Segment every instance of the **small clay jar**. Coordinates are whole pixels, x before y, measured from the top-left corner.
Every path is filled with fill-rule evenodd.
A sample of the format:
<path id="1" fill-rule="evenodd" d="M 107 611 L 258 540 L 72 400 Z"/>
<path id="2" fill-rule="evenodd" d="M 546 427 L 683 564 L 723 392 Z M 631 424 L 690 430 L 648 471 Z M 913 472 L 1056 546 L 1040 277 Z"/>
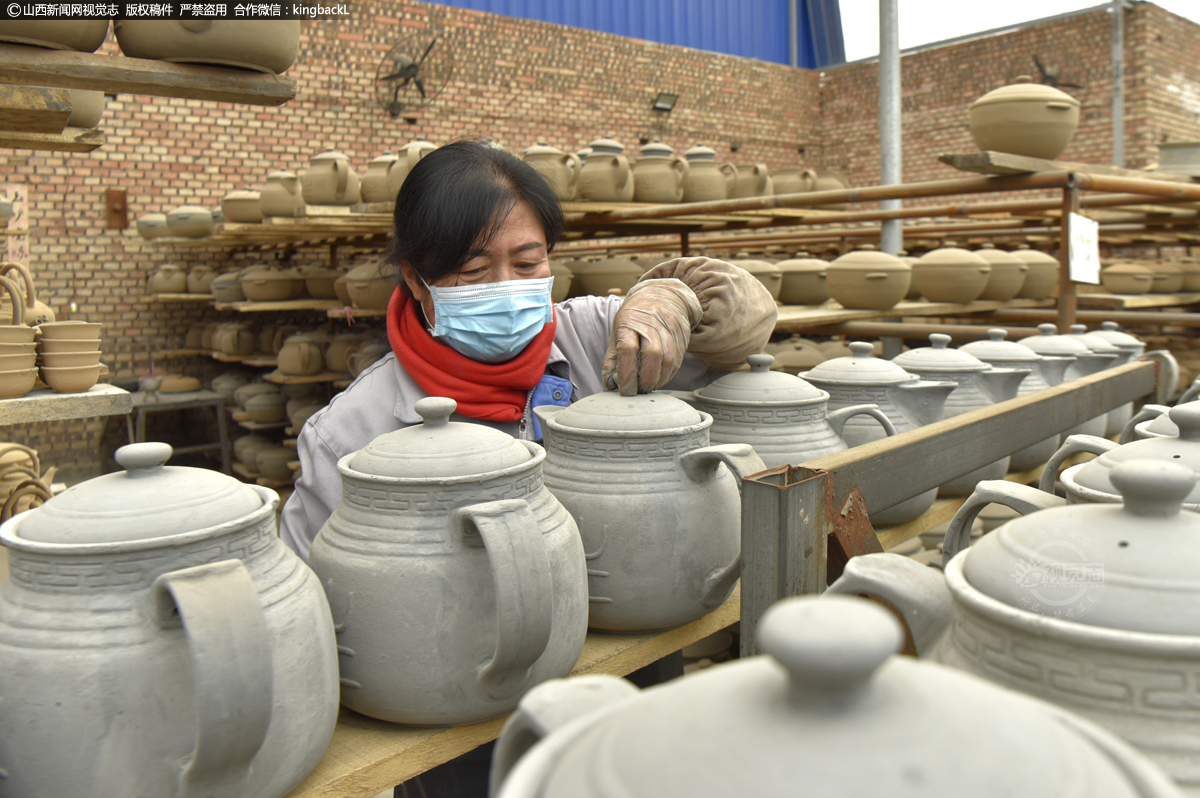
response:
<path id="1" fill-rule="evenodd" d="M 1051 297 L 1058 283 L 1059 265 L 1058 259 L 1044 252 L 1030 248 L 1027 244 L 1021 244 L 1011 254 L 1029 266 L 1024 282 L 1016 298 L 1043 299 Z"/>
<path id="2" fill-rule="evenodd" d="M 300 273 L 303 278 L 305 288 L 308 295 L 315 299 L 333 299 L 338 298 L 334 283 L 342 274 L 341 270 L 318 267 L 300 268 Z"/>
<path id="3" fill-rule="evenodd" d="M 911 268 L 896 257 L 876 250 L 872 247 L 860 249 L 842 256 L 830 263 L 827 270 L 827 279 L 831 296 L 846 308 L 884 310 L 892 307 L 904 297 L 908 290 L 911 279 Z"/>
<path id="4" fill-rule="evenodd" d="M 984 244 L 974 254 L 986 261 L 991 268 L 987 284 L 978 299 L 985 300 L 1006 301 L 1014 298 L 1022 291 L 1029 266 L 1008 252 L 996 249 L 990 244 Z"/>
<path id="5" fill-rule="evenodd" d="M 992 267 L 978 255 L 967 250 L 953 247 L 943 247 L 934 250 L 919 258 L 911 266 L 913 283 L 922 296 L 933 302 L 949 302 L 963 304 L 974 301 L 982 294 L 988 282 Z"/>
<path id="6" fill-rule="evenodd" d="M 169 211 L 166 216 L 169 231 L 171 235 L 189 238 L 201 238 L 210 235 L 213 229 L 213 216 L 211 211 L 206 208 L 198 206 L 184 205 Z"/>
<path id="7" fill-rule="evenodd" d="M 676 203 L 682 201 L 684 184 L 688 171 L 688 162 L 675 154 L 672 148 L 658 141 L 654 141 L 641 147 L 639 156 L 633 165 L 634 187 L 634 201 L 652 203 Z"/>
<path id="8" fill-rule="evenodd" d="M 1118 263 L 1101 270 L 1101 282 L 1105 289 L 1114 294 L 1144 294 L 1149 293 L 1154 281 L 1154 274 L 1148 269 L 1140 265 L 1129 263 Z"/>
<path id="9" fill-rule="evenodd" d="M 729 163 L 716 163 L 716 151 L 701 144 L 698 144 L 684 153 L 689 168 L 683 184 L 683 202 L 695 202 L 727 199 L 738 173 L 736 167 Z"/>
<path id="10" fill-rule="evenodd" d="M 102 91 L 79 89 L 70 89 L 71 112 L 67 122 L 67 127 L 92 128 L 96 126 L 100 120 L 106 107 L 106 97 Z"/>
<path id="11" fill-rule="evenodd" d="M 266 424 L 282 422 L 286 419 L 286 398 L 280 393 L 268 393 L 264 392 L 250 397 L 246 402 L 245 409 L 253 422 Z"/>
<path id="12" fill-rule="evenodd" d="M 180 293 L 187 293 L 188 279 L 186 268 L 178 264 L 168 263 L 161 265 L 149 279 L 147 285 L 147 292 L 153 294 Z"/>
<path id="13" fill-rule="evenodd" d="M 774 265 L 783 273 L 779 297 L 780 301 L 785 304 L 806 305 L 819 305 L 830 298 L 827 277 L 829 262 L 815 258 L 794 258 L 780 261 Z"/>

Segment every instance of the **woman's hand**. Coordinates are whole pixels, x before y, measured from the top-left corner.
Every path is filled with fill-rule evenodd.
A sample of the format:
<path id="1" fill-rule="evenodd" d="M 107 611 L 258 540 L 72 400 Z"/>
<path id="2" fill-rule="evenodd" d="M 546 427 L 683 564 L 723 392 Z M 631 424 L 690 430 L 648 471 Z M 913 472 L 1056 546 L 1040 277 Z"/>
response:
<path id="1" fill-rule="evenodd" d="M 665 385 L 678 371 L 689 344 L 691 331 L 701 320 L 702 310 L 696 295 L 686 284 L 676 279 L 651 279 L 637 284 L 629 292 L 615 316 L 601 373 L 604 384 L 622 395 L 650 392 Z"/>

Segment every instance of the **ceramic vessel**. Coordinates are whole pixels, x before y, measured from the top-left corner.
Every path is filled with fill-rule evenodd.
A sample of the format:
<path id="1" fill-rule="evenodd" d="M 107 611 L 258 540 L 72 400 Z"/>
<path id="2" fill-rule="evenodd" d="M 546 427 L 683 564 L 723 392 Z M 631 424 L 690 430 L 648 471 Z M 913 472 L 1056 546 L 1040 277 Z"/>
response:
<path id="1" fill-rule="evenodd" d="M 544 406 L 533 409 L 541 425 L 546 451 L 545 483 L 577 521 L 587 559 L 591 628 L 619 632 L 650 631 L 678 626 L 699 618 L 726 600 L 740 572 L 740 477 L 763 469 L 762 461 L 747 444 L 709 446 L 712 417 L 661 391 L 629 397 L 607 392 L 586 397 L 567 407 Z"/>
<path id="2" fill-rule="evenodd" d="M 187 293 L 200 294 L 211 294 L 211 284 L 217 275 L 216 271 L 213 267 L 206 264 L 201 264 L 188 271 L 186 279 L 186 287 Z"/>
<path id="3" fill-rule="evenodd" d="M 93 323 L 72 320 L 68 321 L 43 323 L 38 326 L 38 332 L 42 339 L 41 344 L 54 339 L 68 339 L 76 341 L 83 340 L 97 341 L 104 326 L 102 323 Z"/>
<path id="4" fill-rule="evenodd" d="M 315 299 L 337 299 L 335 284 L 336 280 L 344 274 L 340 270 L 313 266 L 300 269 L 307 295 Z"/>
<path id="5" fill-rule="evenodd" d="M 261 192 L 250 190 L 236 190 L 226 195 L 222 200 L 221 206 L 226 222 L 235 223 L 261 223 L 264 217 L 261 202 Z"/>
<path id="6" fill-rule="evenodd" d="M 1104 268 L 1101 272 L 1101 282 L 1105 289 L 1114 294 L 1142 294 L 1149 293 L 1153 284 L 1154 278 L 1153 272 L 1142 266 L 1130 263 L 1120 263 Z"/>
<path id="7" fill-rule="evenodd" d="M 285 72 L 294 62 L 298 54 L 301 28 L 299 20 L 215 20 L 193 19 L 155 21 L 122 19 L 115 22 L 114 27 L 117 41 L 123 53 L 131 57 L 183 63 L 213 64 L 276 74 Z"/>
<path id="8" fill-rule="evenodd" d="M 966 796 L 1180 796 L 1177 786 L 1143 756 L 1097 726 L 1048 703 L 1023 696 L 937 664 L 895 655 L 904 644 L 904 632 L 885 609 L 855 597 L 787 598 L 768 609 L 759 622 L 758 643 L 764 654 L 718 666 L 643 692 L 617 677 L 594 675 L 547 683 L 525 697 L 502 731 L 493 755 L 491 782 L 495 798 L 691 798 L 700 794 L 776 798 L 800 794 L 812 798 L 919 795 L 934 798 Z M 937 766 L 927 758 L 929 750 L 978 752 Z M 858 756 L 864 745 L 870 748 L 869 764 Z"/>
<path id="9" fill-rule="evenodd" d="M 763 353 L 772 355 L 774 359 L 770 369 L 794 375 L 809 370 L 822 362 L 826 359 L 824 355 L 814 343 L 795 334 L 790 338 L 777 344 L 769 344 L 764 347 Z"/>
<path id="10" fill-rule="evenodd" d="M 523 154 L 523 160 L 542 176 L 551 187 L 560 202 L 567 202 L 575 200 L 583 163 L 577 155 L 564 152 L 548 145 L 545 141 L 539 141 L 536 145 L 526 148 Z"/>
<path id="11" fill-rule="evenodd" d="M 1119 346 L 1111 341 L 1107 337 L 1088 332 L 1086 326 L 1082 324 L 1070 325 L 1069 337 L 1079 341 L 1096 354 L 1116 356 L 1109 362 L 1109 367 L 1123 365 L 1142 353 L 1145 347 L 1133 338 L 1134 345 Z M 1133 403 L 1126 403 L 1106 413 L 1105 437 L 1117 436 L 1133 414 Z"/>
<path id="12" fill-rule="evenodd" d="M 797 167 L 774 169 L 771 174 L 773 184 L 773 190 L 776 195 L 808 192 L 816 189 L 817 181 L 817 173 L 812 169 Z"/>
<path id="13" fill-rule="evenodd" d="M 685 181 L 689 167 L 685 159 L 675 154 L 672 148 L 656 140 L 639 148 L 639 155 L 632 167 L 635 188 L 633 200 L 638 202 L 657 203 L 676 203 L 682 201 Z"/>
<path id="14" fill-rule="evenodd" d="M 369 161 L 367 170 L 363 175 L 360 182 L 361 201 L 369 203 L 394 202 L 407 171 L 396 169 L 400 161 L 394 154 L 386 153 Z"/>
<path id="15" fill-rule="evenodd" d="M 354 307 L 385 310 L 397 286 L 397 270 L 394 264 L 381 264 L 374 262 L 367 262 L 353 268 L 346 273 L 346 287 Z"/>
<path id="16" fill-rule="evenodd" d="M 237 272 L 227 272 L 214 277 L 210 284 L 210 289 L 216 302 L 221 303 L 228 303 L 245 301 L 246 297 L 241 285 L 241 275 Z"/>
<path id="17" fill-rule="evenodd" d="M 864 248 L 841 256 L 828 264 L 827 277 L 830 295 L 845 308 L 871 309 L 887 309 L 892 307 L 904 297 L 908 290 L 911 278 L 911 268 L 894 256 L 885 253 Z"/>
<path id="18" fill-rule="evenodd" d="M 294 275 L 286 270 L 266 267 L 246 270 L 240 277 L 241 289 L 248 301 L 283 301 L 293 298 L 296 280 Z"/>
<path id="19" fill-rule="evenodd" d="M 1159 293 L 1163 294 L 1178 293 L 1183 289 L 1184 275 L 1182 268 L 1176 264 L 1166 261 L 1151 261 L 1149 265 L 1152 275 L 1150 293 Z"/>
<path id="20" fill-rule="evenodd" d="M 736 166 L 735 178 L 729 192 L 729 199 L 763 196 L 769 196 L 773 194 L 773 185 L 768 167 L 764 164 L 743 164 Z"/>
<path id="21" fill-rule="evenodd" d="M 236 357 L 245 357 L 253 354 L 257 348 L 257 337 L 246 323 L 232 323 L 224 326 L 214 334 L 213 341 L 214 347 L 225 354 Z"/>
<path id="22" fill-rule="evenodd" d="M 334 336 L 325 353 L 326 364 L 329 370 L 340 373 L 348 371 L 348 357 L 352 349 L 368 337 L 365 333 L 342 332 Z"/>
<path id="23" fill-rule="evenodd" d="M 824 191 L 843 190 L 849 188 L 849 177 L 846 172 L 833 170 L 835 171 L 818 171 L 814 191 Z M 849 207 L 844 203 L 835 203 L 833 204 L 822 204 L 819 208 L 827 210 L 843 210 Z"/>
<path id="24" fill-rule="evenodd" d="M 114 795 L 143 798 L 190 794 L 243 798 L 282 798 L 317 764 L 331 739 L 337 715 L 338 677 L 333 627 L 326 599 L 313 573 L 278 539 L 275 528 L 276 493 L 208 470 L 164 466 L 172 450 L 163 443 L 123 446 L 115 455 L 125 471 L 84 482 L 0 526 L 0 538 L 8 550 L 10 575 L 0 599 L 0 651 L 7 666 L 0 674 L 0 726 L 23 733 L 0 735 L 0 757 L 6 765 L 5 791 L 23 796 Z"/>
<path id="25" fill-rule="evenodd" d="M 728 199 L 737 175 L 737 168 L 731 163 L 716 163 L 716 152 L 700 143 L 684 152 L 684 156 L 688 162 L 688 172 L 684 181 L 683 202 L 696 202 Z"/>
<path id="26" fill-rule="evenodd" d="M 197 378 L 180 374 L 167 374 L 162 377 L 162 381 L 158 390 L 163 393 L 179 393 L 196 391 L 201 390 L 201 383 Z"/>
<path id="27" fill-rule="evenodd" d="M 213 219 L 212 212 L 207 208 L 196 206 L 184 205 L 171 210 L 166 214 L 168 227 L 171 235 L 190 238 L 198 238 L 205 237 L 211 234 L 213 229 Z"/>
<path id="28" fill-rule="evenodd" d="M 283 217 L 287 218 L 303 215 L 305 204 L 299 175 L 290 171 L 277 171 L 269 174 L 260 192 L 260 207 L 264 217 Z"/>
<path id="29" fill-rule="evenodd" d="M 1200 261 L 1189 258 L 1184 258 L 1177 262 L 1184 274 L 1184 280 L 1182 288 L 1183 292 L 1196 292 L 1200 291 Z"/>
<path id="30" fill-rule="evenodd" d="M 544 680 L 566 675 L 577 661 L 585 639 L 588 609 L 583 548 L 573 519 L 542 483 L 543 449 L 484 426 L 449 421 L 456 406 L 453 400 L 428 396 L 415 405 L 424 423 L 384 435 L 337 463 L 343 480 L 342 500 L 315 539 L 309 560 L 325 587 L 338 629 L 343 703 L 354 710 L 389 721 L 420 725 L 470 723 L 511 711 L 523 691 Z"/>
<path id="31" fill-rule="evenodd" d="M 9 19 L 0 23 L 0 41 L 54 49 L 94 53 L 103 42 L 107 34 L 109 23 L 108 19 L 82 20 L 15 20 Z"/>
<path id="32" fill-rule="evenodd" d="M 170 234 L 165 214 L 146 214 L 138 218 L 136 225 L 139 235 L 147 240 L 168 235 Z"/>
<path id="33" fill-rule="evenodd" d="M 256 463 L 259 472 L 264 478 L 280 482 L 292 482 L 292 472 L 288 464 L 297 458 L 295 450 L 280 446 L 269 446 L 258 450 L 256 454 Z"/>
<path id="34" fill-rule="evenodd" d="M 71 110 L 67 123 L 67 127 L 92 128 L 98 124 L 106 107 L 106 98 L 104 92 L 81 89 L 69 89 Z"/>
<path id="35" fill-rule="evenodd" d="M 329 150 L 312 157 L 308 169 L 301 175 L 300 180 L 304 202 L 309 205 L 347 206 L 360 203 L 360 182 L 358 174 L 351 166 L 349 157 L 339 152 Z"/>
<path id="36" fill-rule="evenodd" d="M 992 267 L 982 258 L 968 250 L 952 247 L 943 247 L 931 251 L 918 259 L 911 265 L 913 285 L 926 300 L 934 302 L 950 302 L 964 304 L 978 299 L 988 284 Z"/>
<path id="37" fill-rule="evenodd" d="M 245 403 L 245 409 L 252 421 L 262 424 L 274 424 L 286 420 L 286 399 L 281 393 L 261 393 L 249 397 Z"/>
<path id="38" fill-rule="evenodd" d="M 438 145 L 428 141 L 422 136 L 416 136 L 414 139 L 398 149 L 397 155 L 401 163 L 398 168 L 402 168 L 404 178 L 415 167 L 418 162 L 432 152 L 438 149 Z"/>
<path id="39" fill-rule="evenodd" d="M 827 277 L 828 262 L 817 258 L 795 258 L 782 260 L 775 264 L 776 268 L 782 272 L 782 279 L 779 296 L 780 301 L 784 304 L 819 305 L 830 298 Z"/>
<path id="40" fill-rule="evenodd" d="M 741 257 L 727 262 L 738 266 L 749 273 L 764 286 L 774 299 L 779 299 L 781 292 L 784 273 L 771 262 L 765 260 Z"/>
<path id="41" fill-rule="evenodd" d="M 1042 251 L 1033 249 L 1025 244 L 1020 244 L 1011 254 L 1029 267 L 1023 285 L 1016 298 L 1044 299 L 1052 296 L 1058 284 L 1059 263 L 1058 259 Z"/>
<path id="42" fill-rule="evenodd" d="M 37 299 L 34 281 L 28 267 L 21 263 L 11 261 L 0 263 L 0 276 L 4 276 L 14 281 L 17 286 L 24 289 L 23 323 L 30 326 L 37 326 L 55 322 L 56 317 L 51 307 Z"/>
<path id="43" fill-rule="evenodd" d="M 603 258 L 589 259 L 577 270 L 573 269 L 583 293 L 598 296 L 604 296 L 614 292 L 624 295 L 639 281 L 646 270 L 645 266 L 636 259 L 610 253 Z"/>
<path id="44" fill-rule="evenodd" d="M 551 276 L 553 280 L 551 291 L 551 301 L 557 303 L 563 301 L 568 297 L 574 276 L 570 268 L 560 261 L 556 260 L 550 260 Z"/>
<path id="45" fill-rule="evenodd" d="M 979 296 L 980 300 L 1006 301 L 1012 299 L 1021 293 L 1030 266 L 1009 253 L 995 248 L 990 244 L 985 244 L 973 253 L 988 263 L 991 268 L 986 286 Z"/>
<path id="46" fill-rule="evenodd" d="M 923 379 L 955 382 L 957 386 L 948 397 L 944 406 L 943 417 L 948 418 L 1016 397 L 1020 384 L 1031 370 L 1023 368 L 995 368 L 963 351 L 947 348 L 951 337 L 936 333 L 929 336 L 931 346 L 913 349 L 897 355 L 892 362 L 900 366 L 907 372 Z M 968 496 L 979 481 L 986 479 L 1001 479 L 1007 472 L 1010 459 L 1006 456 L 990 464 L 965 474 L 939 487 L 939 496 Z"/>
<path id="47" fill-rule="evenodd" d="M 236 389 L 249 383 L 249 378 L 244 374 L 232 371 L 226 372 L 214 378 L 211 383 L 211 390 L 224 396 L 227 402 L 232 402 Z"/>
<path id="48" fill-rule="evenodd" d="M 147 292 L 152 294 L 171 293 L 187 293 L 187 271 L 181 264 L 167 263 L 161 265 L 147 281 Z"/>
<path id="49" fill-rule="evenodd" d="M 954 524 L 962 530 L 985 503 L 999 502 L 1029 515 L 1009 522 L 948 562 L 945 576 L 893 554 L 854 558 L 829 592 L 869 595 L 885 599 L 908 620 L 919 654 L 1070 709 L 1116 733 L 1157 762 L 1191 795 L 1200 790 L 1200 751 L 1191 743 L 1200 713 L 1183 685 L 1200 660 L 1200 630 L 1192 607 L 1198 587 L 1188 552 L 1200 537 L 1200 516 L 1180 508 L 1181 499 L 1194 490 L 1195 475 L 1171 463 L 1130 460 L 1113 471 L 1114 482 L 1124 496 L 1124 504 L 1062 505 L 1060 499 L 1014 483 L 984 483 L 960 510 Z"/>
<path id="50" fill-rule="evenodd" d="M 291 376 L 305 376 L 319 373 L 324 370 L 325 364 L 321 347 L 313 337 L 305 334 L 295 334 L 286 339 L 277 355 L 278 370 L 283 374 Z"/>
<path id="51" fill-rule="evenodd" d="M 1034 83 L 1029 76 L 1019 76 L 1014 83 L 989 92 L 972 103 L 969 109 L 970 131 L 977 145 L 982 149 L 1053 160 L 1063 153 L 1071 142 L 1079 121 L 1080 102 L 1066 93 L 1051 86 Z"/>
<path id="52" fill-rule="evenodd" d="M 623 154 L 624 146 L 610 137 L 593 141 L 591 145 L 592 152 L 588 155 L 581 169 L 578 186 L 578 196 L 580 200 L 606 202 L 629 202 L 634 198 L 635 185 L 631 166 Z"/>

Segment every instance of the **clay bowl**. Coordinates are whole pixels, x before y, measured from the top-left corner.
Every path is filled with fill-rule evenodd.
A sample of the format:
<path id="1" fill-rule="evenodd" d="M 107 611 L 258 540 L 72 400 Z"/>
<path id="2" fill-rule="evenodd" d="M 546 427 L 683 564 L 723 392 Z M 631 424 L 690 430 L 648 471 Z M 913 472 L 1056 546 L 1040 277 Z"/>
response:
<path id="1" fill-rule="evenodd" d="M 38 351 L 44 354 L 83 352 L 98 352 L 100 343 L 98 339 L 44 338 L 38 342 Z"/>
<path id="2" fill-rule="evenodd" d="M 43 353 L 41 359 L 42 365 L 49 367 L 71 367 L 94 366 L 99 364 L 101 352 L 97 351 L 73 352 Z"/>
<path id="3" fill-rule="evenodd" d="M 29 369 L 34 367 L 37 355 L 34 351 L 30 353 L 10 354 L 0 355 L 0 371 L 8 371 Z"/>
<path id="4" fill-rule="evenodd" d="M 55 391 L 61 393 L 76 393 L 86 391 L 96 384 L 104 365 L 65 367 L 42 367 L 41 376 L 44 382 Z"/>
<path id="5" fill-rule="evenodd" d="M 23 396 L 33 388 L 38 376 L 38 368 L 29 368 L 10 371 L 0 371 L 0 398 L 13 398 Z"/>
<path id="6" fill-rule="evenodd" d="M 28 343 L 0 343 L 0 356 L 31 353 L 35 353 L 37 345 L 35 341 Z"/>
<path id="7" fill-rule="evenodd" d="M 50 322 L 39 325 L 38 329 L 43 340 L 48 339 L 98 340 L 103 326 L 101 323 L 94 323 L 66 321 L 62 322 Z"/>
<path id="8" fill-rule="evenodd" d="M 283 422 L 286 418 L 286 398 L 278 393 L 265 393 L 252 396 L 247 400 L 245 409 L 252 421 L 265 424 Z"/>
<path id="9" fill-rule="evenodd" d="M 163 377 L 159 391 L 163 393 L 178 393 L 196 391 L 201 390 L 201 382 L 198 378 L 177 374 L 168 374 Z"/>
<path id="10" fill-rule="evenodd" d="M 1153 275 L 1153 281 L 1149 293 L 1178 293 L 1183 289 L 1184 281 L 1184 271 L 1179 265 L 1169 262 L 1161 261 L 1149 265 Z"/>
<path id="11" fill-rule="evenodd" d="M 27 344 L 34 343 L 36 332 L 35 328 L 22 325 L 0 325 L 0 343 L 5 344 Z"/>
<path id="12" fill-rule="evenodd" d="M 1116 264 L 1105 269 L 1101 273 L 1101 281 L 1103 286 L 1113 294 L 1144 294 L 1149 292 L 1153 284 L 1154 276 L 1150 270 L 1135 264 Z"/>

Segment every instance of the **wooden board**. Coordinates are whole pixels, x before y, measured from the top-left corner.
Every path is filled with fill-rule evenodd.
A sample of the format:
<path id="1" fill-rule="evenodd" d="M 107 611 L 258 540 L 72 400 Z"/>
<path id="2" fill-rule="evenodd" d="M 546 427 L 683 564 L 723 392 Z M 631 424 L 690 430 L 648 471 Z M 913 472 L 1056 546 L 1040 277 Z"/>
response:
<path id="1" fill-rule="evenodd" d="M 106 141 L 104 131 L 97 129 L 67 127 L 60 133 L 53 134 L 0 131 L 0 148 L 29 149 L 43 151 L 89 152 L 101 147 Z"/>
<path id="2" fill-rule="evenodd" d="M 220 67 L 170 63 L 144 59 L 1 44 L 0 49 L 0 83 L 97 90 L 110 94 L 136 94 L 238 103 L 265 106 L 279 106 L 294 98 L 296 91 L 295 78 Z"/>
<path id="3" fill-rule="evenodd" d="M 505 718 L 454 728 L 413 729 L 372 719 L 342 708 L 331 744 L 316 768 L 287 798 L 369 798 L 493 739 L 498 735 Z M 736 590 L 720 608 L 693 623 L 665 632 L 641 635 L 621 635 L 589 634 L 579 661 L 571 675 L 602 673 L 623 676 L 735 623 L 740 618 L 740 592 Z"/>
<path id="4" fill-rule="evenodd" d="M 277 384 L 289 385 L 304 384 L 331 383 L 346 377 L 346 373 L 326 371 L 317 374 L 300 376 L 283 374 L 277 370 L 262 376 L 264 380 Z"/>
<path id="5" fill-rule="evenodd" d="M 35 390 L 23 397 L 0 400 L 0 425 L 53 421 L 115 415 L 124 415 L 132 412 L 132 398 L 129 392 L 107 383 L 98 383 L 86 392 L 70 394 L 60 394 L 48 389 Z"/>
<path id="6" fill-rule="evenodd" d="M 151 300 L 155 302 L 166 303 L 207 302 L 211 302 L 214 298 L 212 294 L 172 293 L 151 294 Z"/>
<path id="7" fill-rule="evenodd" d="M 342 306 L 337 300 L 307 298 L 281 301 L 261 302 L 246 301 L 226 304 L 222 303 L 215 306 L 219 310 L 233 310 L 244 313 L 298 311 L 302 310 L 325 311 Z"/>
<path id="8" fill-rule="evenodd" d="M 353 318 L 369 318 L 382 317 L 386 315 L 386 310 L 381 309 L 359 308 L 347 308 L 343 306 L 327 310 L 327 315 L 331 318 L 346 318 L 348 313 Z"/>
<path id="9" fill-rule="evenodd" d="M 65 89 L 35 86 L 0 85 L 0 130 L 10 132 L 57 134 L 63 132 L 71 113 L 70 92 Z"/>
<path id="10" fill-rule="evenodd" d="M 1178 307 L 1200 303 L 1200 293 L 1156 294 L 1126 295 L 1103 293 L 1080 293 L 1076 295 L 1079 307 L 1087 307 L 1121 309 L 1138 309 L 1168 307 Z"/>
<path id="11" fill-rule="evenodd" d="M 938 156 L 938 160 L 961 171 L 983 174 L 1003 175 L 1066 171 L 1079 173 L 1189 183 L 1194 182 L 1190 177 L 1153 171 L 1134 170 L 1106 165 L 1050 160 L 993 151 L 981 151 L 962 154 L 945 154 Z"/>
<path id="12" fill-rule="evenodd" d="M 850 321 L 897 317 L 935 316 L 957 314 L 969 314 L 1006 308 L 1054 307 L 1054 300 L 1015 299 L 1007 301 L 980 301 L 964 304 L 917 301 L 902 301 L 892 308 L 885 310 L 846 309 L 832 300 L 820 306 L 805 306 L 787 305 L 779 307 L 775 330 L 779 332 L 797 332 L 813 327 Z"/>

